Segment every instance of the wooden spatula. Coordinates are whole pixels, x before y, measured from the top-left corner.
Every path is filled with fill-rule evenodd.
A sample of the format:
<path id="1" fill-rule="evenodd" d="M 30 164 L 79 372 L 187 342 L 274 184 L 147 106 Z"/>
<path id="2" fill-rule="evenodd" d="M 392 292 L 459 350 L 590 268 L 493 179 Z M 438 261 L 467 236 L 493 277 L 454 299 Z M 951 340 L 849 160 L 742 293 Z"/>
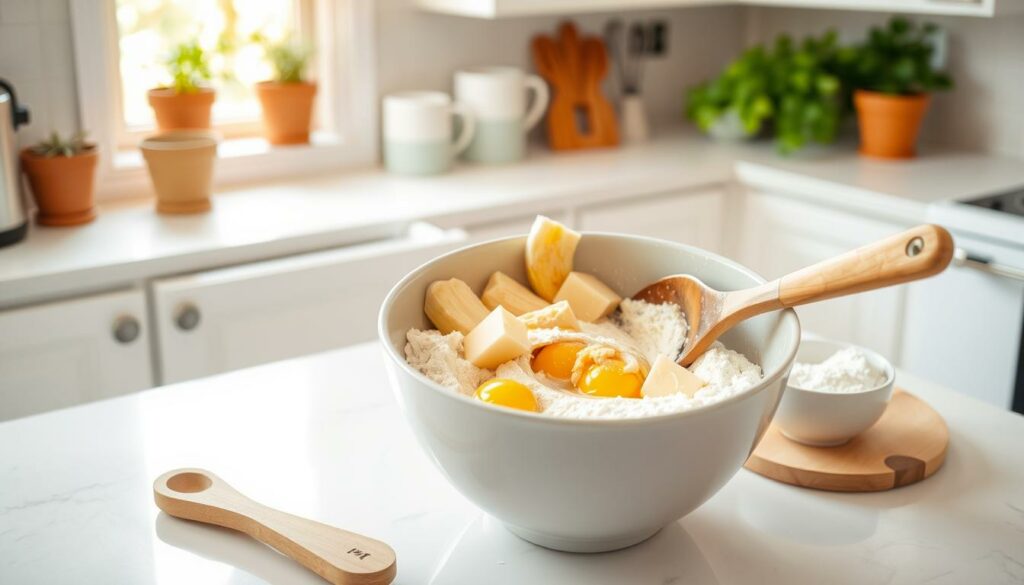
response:
<path id="1" fill-rule="evenodd" d="M 367 537 L 266 507 L 244 496 L 211 472 L 200 469 L 177 469 L 163 474 L 155 480 L 153 488 L 156 505 L 166 513 L 181 518 L 225 527 L 242 532 L 270 546 L 301 564 L 331 583 L 339 585 L 385 585 L 392 582 L 396 574 L 396 554 L 387 544 Z"/>
<path id="2" fill-rule="evenodd" d="M 715 291 L 693 276 L 681 275 L 665 277 L 639 291 L 632 298 L 658 304 L 675 303 L 683 309 L 688 325 L 687 337 L 678 362 L 683 366 L 689 365 L 707 350 L 718 337 L 741 321 L 766 312 L 810 303 L 907 282 L 931 276 L 944 270 L 951 260 L 955 248 L 949 232 L 937 225 L 921 225 L 899 234 L 862 247 L 753 288 L 727 292 Z"/>

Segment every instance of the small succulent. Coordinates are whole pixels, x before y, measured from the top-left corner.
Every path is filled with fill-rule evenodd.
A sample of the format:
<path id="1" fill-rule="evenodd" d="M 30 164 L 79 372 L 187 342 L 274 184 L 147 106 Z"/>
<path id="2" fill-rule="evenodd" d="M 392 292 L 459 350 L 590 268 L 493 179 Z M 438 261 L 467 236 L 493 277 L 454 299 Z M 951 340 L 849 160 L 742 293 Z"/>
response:
<path id="1" fill-rule="evenodd" d="M 281 83 L 300 83 L 306 80 L 306 70 L 313 53 L 312 47 L 307 43 L 290 38 L 277 42 L 272 42 L 260 33 L 256 33 L 252 36 L 254 41 L 262 46 L 266 57 L 274 71 L 274 81 Z"/>
<path id="2" fill-rule="evenodd" d="M 196 40 L 176 45 L 165 62 L 172 77 L 171 87 L 178 93 L 196 93 L 202 85 L 210 80 L 212 76 L 209 61 L 209 57 Z"/>
<path id="3" fill-rule="evenodd" d="M 93 148 L 93 145 L 86 141 L 87 134 L 83 131 L 79 131 L 73 134 L 67 139 L 62 138 L 58 132 L 54 131 L 48 138 L 31 147 L 31 151 L 35 154 L 42 157 L 50 158 L 62 156 L 67 157 L 76 156 Z"/>

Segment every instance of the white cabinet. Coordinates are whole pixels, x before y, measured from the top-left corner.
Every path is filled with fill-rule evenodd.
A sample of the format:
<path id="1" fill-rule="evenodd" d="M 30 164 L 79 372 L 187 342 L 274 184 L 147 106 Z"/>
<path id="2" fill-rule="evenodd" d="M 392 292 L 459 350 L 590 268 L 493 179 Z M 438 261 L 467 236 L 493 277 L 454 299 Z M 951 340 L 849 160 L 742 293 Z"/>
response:
<path id="1" fill-rule="evenodd" d="M 162 383 L 180 381 L 375 339 L 378 307 L 391 287 L 417 265 L 462 245 L 466 236 L 461 230 L 445 230 L 419 223 L 405 237 L 160 280 L 152 284 Z"/>
<path id="2" fill-rule="evenodd" d="M 696 246 L 719 253 L 722 248 L 723 205 L 725 196 L 724 187 L 719 189 L 670 194 L 647 198 L 584 208 L 578 212 L 577 227 L 582 230 L 618 232 L 659 238 Z"/>
<path id="3" fill-rule="evenodd" d="M 140 290 L 128 290 L 22 308 L 0 311 L 0 421 L 69 406 L 145 388 L 152 386 L 150 351 L 144 293 Z"/>
<path id="4" fill-rule="evenodd" d="M 741 234 L 741 262 L 770 280 L 903 230 L 905 226 L 824 208 L 794 200 L 783 196 L 752 191 L 748 193 L 744 201 L 743 226 Z M 905 291 L 903 287 L 891 287 L 796 308 L 803 330 L 824 336 L 869 347 L 898 363 Z"/>

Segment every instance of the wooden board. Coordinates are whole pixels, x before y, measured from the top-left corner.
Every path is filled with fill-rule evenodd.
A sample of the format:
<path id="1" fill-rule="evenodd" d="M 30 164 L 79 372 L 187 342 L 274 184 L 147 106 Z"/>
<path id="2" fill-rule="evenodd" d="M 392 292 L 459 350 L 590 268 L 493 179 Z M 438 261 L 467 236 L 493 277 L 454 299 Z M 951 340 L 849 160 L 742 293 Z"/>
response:
<path id="1" fill-rule="evenodd" d="M 903 390 L 897 388 L 886 410 L 876 424 L 844 445 L 833 447 L 814 447 L 801 444 L 784 437 L 773 424 L 745 464 L 746 468 L 771 479 L 798 486 L 831 491 L 858 492 L 882 491 L 915 483 L 933 475 L 943 464 L 948 444 L 948 429 L 942 417 L 922 400 Z"/>

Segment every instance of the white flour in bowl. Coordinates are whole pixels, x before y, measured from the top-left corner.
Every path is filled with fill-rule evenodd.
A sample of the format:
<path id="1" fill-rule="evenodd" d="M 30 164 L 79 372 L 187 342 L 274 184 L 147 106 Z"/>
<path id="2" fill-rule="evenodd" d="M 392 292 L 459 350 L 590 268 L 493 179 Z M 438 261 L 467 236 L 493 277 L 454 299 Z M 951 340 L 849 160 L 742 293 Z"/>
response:
<path id="1" fill-rule="evenodd" d="M 820 364 L 795 363 L 792 368 L 788 384 L 797 388 L 832 393 L 853 393 L 867 391 L 881 386 L 886 380 L 886 373 L 872 364 L 864 352 L 853 346 L 838 351 Z"/>
<path id="2" fill-rule="evenodd" d="M 532 390 L 543 413 L 557 417 L 581 419 L 609 419 L 634 418 L 678 412 L 709 405 L 747 390 L 761 381 L 761 368 L 742 355 L 717 343 L 688 369 L 707 383 L 691 397 L 681 393 L 660 397 L 628 398 L 600 398 L 557 387 L 532 371 L 529 354 L 500 365 L 494 372 L 477 368 L 461 356 L 463 335 L 457 331 L 443 336 L 439 331 L 411 329 L 407 334 L 406 357 L 409 364 L 443 387 L 470 397 L 480 383 L 494 377 L 514 379 Z M 633 350 L 652 364 L 659 354 L 676 359 L 685 339 L 686 325 L 682 312 L 677 305 L 658 305 L 626 299 L 613 319 L 594 324 L 582 322 L 583 332 L 573 332 L 557 329 L 536 329 L 529 332 L 531 344 L 535 348 L 557 340 L 577 340 Z"/>

